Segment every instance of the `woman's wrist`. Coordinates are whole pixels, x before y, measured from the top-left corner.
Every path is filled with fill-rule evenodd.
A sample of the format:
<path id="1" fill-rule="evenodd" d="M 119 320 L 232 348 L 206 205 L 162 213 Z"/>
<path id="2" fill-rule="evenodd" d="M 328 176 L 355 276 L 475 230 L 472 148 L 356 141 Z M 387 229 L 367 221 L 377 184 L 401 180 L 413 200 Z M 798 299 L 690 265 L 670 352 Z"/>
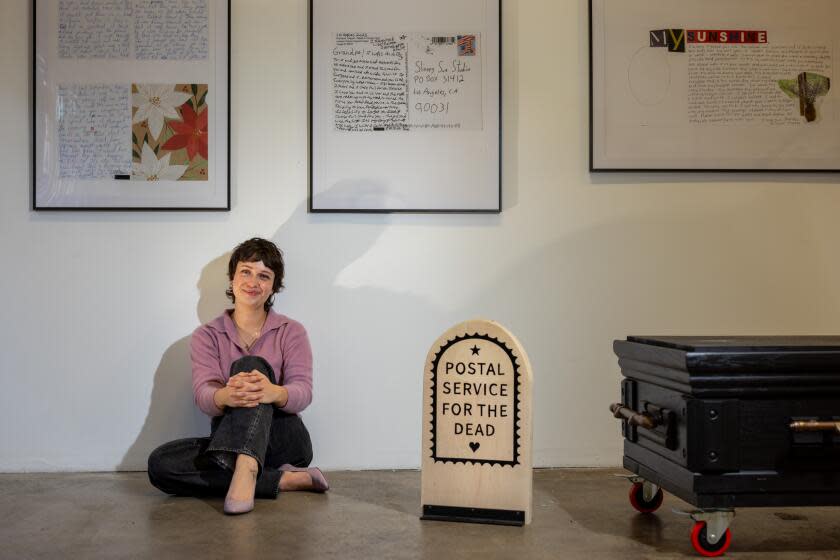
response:
<path id="1" fill-rule="evenodd" d="M 225 408 L 229 392 L 229 388 L 227 386 L 216 390 L 213 396 L 213 401 L 217 408 L 221 409 Z"/>
<path id="2" fill-rule="evenodd" d="M 288 393 L 287 389 L 283 386 L 277 386 L 276 393 L 277 393 L 274 400 L 272 404 L 276 407 L 280 408 L 286 405 L 288 401 Z"/>

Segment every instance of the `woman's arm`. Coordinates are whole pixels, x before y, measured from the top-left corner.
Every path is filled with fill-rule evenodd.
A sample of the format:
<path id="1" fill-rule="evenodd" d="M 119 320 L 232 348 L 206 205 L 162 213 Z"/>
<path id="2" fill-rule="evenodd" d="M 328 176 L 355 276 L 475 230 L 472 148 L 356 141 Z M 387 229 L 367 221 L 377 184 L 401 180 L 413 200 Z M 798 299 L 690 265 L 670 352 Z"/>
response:
<path id="1" fill-rule="evenodd" d="M 200 327 L 193 332 L 190 343 L 190 349 L 192 368 L 192 385 L 196 406 L 206 414 L 210 416 L 219 416 L 223 414 L 224 400 L 217 401 L 215 397 L 216 393 L 225 387 L 225 380 L 221 370 L 218 347 L 215 340 L 205 327 Z"/>
<path id="2" fill-rule="evenodd" d="M 289 321 L 284 336 L 282 349 L 283 355 L 283 377 L 282 386 L 286 394 L 281 396 L 274 404 L 284 411 L 294 414 L 304 410 L 312 401 L 312 353 L 310 343 L 306 331 L 302 325 L 294 321 Z"/>

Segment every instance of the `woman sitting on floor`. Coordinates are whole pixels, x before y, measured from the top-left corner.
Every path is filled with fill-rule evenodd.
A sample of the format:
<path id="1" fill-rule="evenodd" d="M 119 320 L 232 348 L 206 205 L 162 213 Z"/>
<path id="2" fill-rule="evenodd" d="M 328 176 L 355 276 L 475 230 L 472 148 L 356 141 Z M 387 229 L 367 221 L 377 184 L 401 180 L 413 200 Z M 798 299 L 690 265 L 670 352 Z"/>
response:
<path id="1" fill-rule="evenodd" d="M 312 460 L 312 448 L 309 433 L 298 415 L 312 400 L 312 354 L 306 331 L 300 323 L 272 311 L 273 297 L 283 286 L 284 266 L 281 251 L 271 242 L 257 237 L 237 245 L 231 256 L 228 269 L 230 285 L 226 293 L 235 307 L 194 331 L 191 341 L 193 389 L 197 406 L 212 418 L 210 437 L 181 439 L 161 445 L 149 456 L 148 473 L 151 484 L 166 493 L 192 496 L 225 495 L 224 512 L 230 514 L 246 513 L 254 508 L 254 497 L 274 499 L 282 491 L 309 490 L 321 492 L 328 490 L 328 483 L 318 468 L 305 468 Z"/>

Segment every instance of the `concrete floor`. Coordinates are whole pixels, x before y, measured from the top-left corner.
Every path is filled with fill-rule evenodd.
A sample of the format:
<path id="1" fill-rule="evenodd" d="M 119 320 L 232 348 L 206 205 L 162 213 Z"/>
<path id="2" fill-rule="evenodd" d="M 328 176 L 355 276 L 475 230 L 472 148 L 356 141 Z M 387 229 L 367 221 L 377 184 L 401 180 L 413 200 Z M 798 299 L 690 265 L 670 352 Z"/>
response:
<path id="1" fill-rule="evenodd" d="M 628 504 L 629 482 L 614 476 L 619 470 L 562 469 L 534 471 L 534 522 L 525 528 L 419 521 L 420 473 L 415 471 L 329 472 L 332 490 L 326 494 L 296 493 L 282 494 L 277 501 L 259 501 L 253 513 L 235 518 L 222 515 L 222 499 L 169 498 L 150 486 L 142 473 L 0 475 L 0 558 L 202 558 L 285 558 L 400 559 L 404 558 L 469 559 L 584 558 L 588 560 L 696 557 L 689 540 L 691 521 L 670 511 L 687 505 L 668 495 L 657 515 L 638 515 Z M 733 541 L 727 558 L 840 559 L 840 508 L 740 509 L 732 527 Z"/>

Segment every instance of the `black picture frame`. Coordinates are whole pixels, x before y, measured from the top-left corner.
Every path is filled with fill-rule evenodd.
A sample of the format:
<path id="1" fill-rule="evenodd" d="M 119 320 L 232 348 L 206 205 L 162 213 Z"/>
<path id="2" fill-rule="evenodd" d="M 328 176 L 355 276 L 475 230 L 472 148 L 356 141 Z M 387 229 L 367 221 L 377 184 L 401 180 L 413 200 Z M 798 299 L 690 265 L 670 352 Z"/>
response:
<path id="1" fill-rule="evenodd" d="M 485 110 L 484 124 L 488 121 L 487 111 L 492 112 L 492 120 L 498 123 L 493 129 L 496 147 L 493 151 L 494 169 L 492 192 L 494 199 L 491 204 L 484 208 L 466 207 L 456 207 L 417 205 L 409 205 L 405 207 L 371 207 L 362 205 L 357 207 L 327 207 L 317 201 L 318 162 L 316 162 L 320 139 L 316 131 L 315 114 L 319 109 L 314 100 L 317 85 L 315 45 L 316 38 L 319 34 L 315 7 L 315 3 L 331 0 L 309 0 L 309 101 L 308 140 L 309 150 L 308 183 L 308 197 L 307 208 L 309 213 L 351 213 L 386 214 L 390 213 L 443 214 L 499 214 L 502 210 L 502 168 L 503 162 L 502 139 L 502 0 L 480 0 L 489 3 L 498 2 L 498 8 L 493 12 L 498 21 L 498 28 L 493 30 L 497 46 L 495 71 L 498 77 L 497 83 L 486 86 L 492 88 L 497 101 L 496 106 Z M 416 4 L 410 0 L 388 0 L 393 3 Z M 371 166 L 375 166 L 377 161 L 374 156 L 371 160 Z"/>
<path id="2" fill-rule="evenodd" d="M 212 54 L 226 57 L 224 61 L 215 61 L 211 73 L 215 76 L 220 69 L 225 73 L 223 79 L 211 82 L 216 90 L 224 92 L 222 114 L 216 116 L 213 122 L 220 123 L 221 129 L 216 125 L 216 133 L 210 128 L 210 142 L 216 143 L 216 147 L 221 149 L 214 156 L 223 158 L 223 164 L 218 181 L 213 177 L 214 194 L 212 199 L 203 201 L 199 195 L 183 202 L 154 204 L 154 198 L 150 197 L 147 204 L 142 200 L 134 200 L 131 204 L 96 201 L 92 204 L 81 202 L 73 205 L 72 195 L 60 196 L 61 202 L 55 203 L 44 200 L 43 183 L 39 186 L 39 178 L 43 178 L 38 169 L 38 157 L 43 155 L 41 149 L 43 145 L 42 132 L 39 128 L 39 118 L 45 115 L 39 110 L 42 100 L 39 96 L 39 77 L 43 81 L 45 61 L 58 56 L 45 57 L 44 48 L 39 45 L 39 24 L 49 19 L 39 12 L 39 5 L 57 4 L 56 0 L 32 0 L 32 103 L 31 210 L 40 212 L 71 211 L 98 212 L 224 212 L 231 210 L 231 0 L 208 0 L 208 9 L 214 14 L 209 33 L 216 33 L 214 38 L 223 40 L 225 47 Z M 218 142 L 213 138 L 219 134 L 219 129 L 224 136 L 223 142 Z M 223 26 L 224 30 L 212 29 L 212 23 Z M 87 194 L 80 192 L 79 197 L 84 198 Z M 119 180 L 128 178 L 122 175 Z"/>
<path id="3" fill-rule="evenodd" d="M 649 154 L 639 157 L 606 155 L 606 145 L 630 145 L 624 137 L 623 144 L 610 137 L 610 124 L 605 114 L 631 113 L 622 104 L 611 104 L 607 97 L 618 98 L 618 84 L 624 77 L 607 71 L 609 48 L 602 21 L 609 3 L 624 9 L 641 11 L 639 2 L 623 0 L 588 0 L 589 122 L 589 146 L 588 169 L 593 173 L 635 172 L 642 173 L 677 173 L 780 174 L 811 176 L 818 174 L 833 177 L 840 171 L 840 158 L 810 158 L 805 155 L 790 156 L 786 159 L 769 155 L 759 157 L 733 152 L 727 153 L 725 157 L 693 157 L 666 153 L 658 162 L 655 155 Z M 692 12 L 674 14 L 670 12 L 684 6 L 663 0 L 646 0 L 645 6 L 658 2 L 662 5 L 651 11 L 662 17 L 650 17 L 649 29 L 643 31 L 639 44 L 631 46 L 642 48 L 648 33 L 665 26 L 681 26 L 675 31 L 687 31 L 704 27 L 693 22 L 700 20 L 699 12 L 714 14 L 716 9 L 731 11 L 738 3 L 714 0 L 714 3 L 698 1 Z M 624 32 L 634 24 L 619 15 L 610 15 L 610 29 Z M 810 22 L 834 21 L 824 14 L 816 14 Z M 790 15 L 782 11 L 781 3 L 777 17 L 781 26 Z M 772 12 L 777 7 L 764 3 L 762 7 L 772 14 L 761 20 L 766 22 L 768 17 L 773 18 Z M 639 138 L 636 143 L 643 147 L 645 138 Z M 768 148 L 767 155 L 775 151 Z M 836 88 L 832 93 L 837 98 Z M 667 49 L 657 49 L 664 53 Z M 838 68 L 836 60 L 833 68 Z M 607 85 L 612 79 L 612 86 Z"/>

